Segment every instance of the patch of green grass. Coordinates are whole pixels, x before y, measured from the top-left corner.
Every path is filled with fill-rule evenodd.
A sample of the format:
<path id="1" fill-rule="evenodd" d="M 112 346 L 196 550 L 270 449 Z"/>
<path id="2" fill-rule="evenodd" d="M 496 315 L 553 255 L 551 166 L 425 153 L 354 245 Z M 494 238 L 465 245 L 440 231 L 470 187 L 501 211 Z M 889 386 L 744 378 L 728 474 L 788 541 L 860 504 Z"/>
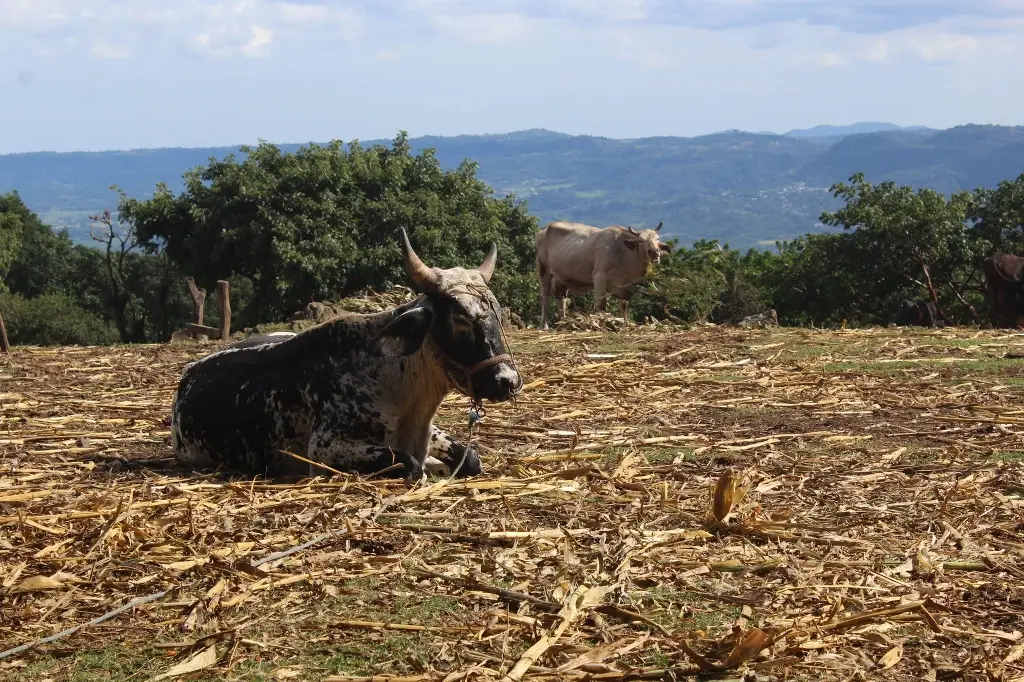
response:
<path id="1" fill-rule="evenodd" d="M 261 651 L 248 646 L 241 647 L 242 658 L 227 677 L 221 672 L 198 673 L 188 679 L 202 682 L 228 679 L 258 682 L 273 680 L 273 671 L 284 666 L 303 670 L 302 680 L 318 680 L 330 674 L 371 675 L 396 667 L 405 670 L 428 665 L 434 652 L 435 633 L 376 632 L 335 627 L 337 621 L 351 619 L 425 625 L 450 625 L 462 622 L 466 609 L 455 599 L 440 595 L 423 595 L 398 583 L 386 582 L 379 578 L 362 578 L 345 583 L 336 597 L 319 597 L 318 616 L 302 621 L 302 630 L 311 636 L 300 641 L 289 638 L 290 646 L 297 650 L 282 657 L 276 648 Z M 14 682 L 39 682 L 47 679 L 71 682 L 115 682 L 144 681 L 185 659 L 171 656 L 165 651 L 125 643 L 69 656 L 45 655 L 23 667 L 3 672 L 0 678 Z M 285 634 L 279 625 L 268 623 L 266 630 L 248 630 L 244 636 L 257 641 L 281 641 Z"/>
<path id="2" fill-rule="evenodd" d="M 997 461 L 1011 463 L 1024 463 L 1024 450 L 1009 450 L 1005 451 L 997 451 L 993 453 L 991 457 Z"/>
<path id="3" fill-rule="evenodd" d="M 703 609 L 704 601 L 702 597 L 686 590 L 675 590 L 665 587 L 656 587 L 634 595 L 634 599 L 652 608 L 646 612 L 652 619 L 670 630 L 694 631 L 699 630 L 712 633 L 727 627 L 740 616 L 741 611 L 739 607 L 722 604 L 708 610 Z"/>
<path id="4" fill-rule="evenodd" d="M 650 464 L 670 464 L 678 457 L 682 455 L 684 461 L 693 460 L 693 448 L 686 447 L 684 448 L 678 447 L 646 446 L 639 449 L 640 454 L 644 456 Z"/>
<path id="5" fill-rule="evenodd" d="M 44 655 L 23 667 L 6 671 L 4 679 L 13 682 L 42 682 L 46 680 L 73 682 L 101 682 L 139 680 L 148 680 L 155 674 L 174 665 L 175 661 L 158 650 L 126 646 L 113 646 L 103 649 L 79 652 L 72 656 L 62 656 Z M 217 679 L 212 677 L 199 679 Z"/>
<path id="6" fill-rule="evenodd" d="M 951 372 L 990 376 L 995 375 L 1001 380 L 1005 380 L 1003 376 L 1012 372 L 1019 373 L 1024 371 L 1024 365 L 1019 361 L 993 358 L 987 359 L 967 359 L 951 362 L 940 359 L 926 359 L 914 361 L 906 360 L 890 362 L 856 362 L 850 361 L 826 363 L 821 367 L 823 372 L 851 372 L 893 374 L 910 370 L 926 370 L 930 372 L 942 369 Z"/>

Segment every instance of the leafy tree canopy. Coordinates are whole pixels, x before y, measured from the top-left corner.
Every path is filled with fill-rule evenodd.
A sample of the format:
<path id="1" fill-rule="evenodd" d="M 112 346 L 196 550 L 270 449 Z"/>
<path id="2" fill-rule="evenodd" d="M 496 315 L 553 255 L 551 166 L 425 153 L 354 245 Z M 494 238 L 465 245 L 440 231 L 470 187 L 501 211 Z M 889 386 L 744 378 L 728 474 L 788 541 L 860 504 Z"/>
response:
<path id="1" fill-rule="evenodd" d="M 346 151 L 338 140 L 326 146 L 312 144 L 292 154 L 264 141 L 256 148 L 243 148 L 247 158 L 239 163 L 233 155 L 185 173 L 185 190 L 176 196 L 162 185 L 150 200 L 140 201 L 121 195 L 120 217 L 132 225 L 140 242 L 151 251 L 165 249 L 170 258 L 200 285 L 211 291 L 216 281 L 237 274 L 252 280 L 254 292 L 241 317 L 250 322 L 279 320 L 311 299 L 344 297 L 364 287 L 383 288 L 407 281 L 401 266 L 399 230 L 404 227 L 424 261 L 439 267 L 474 266 L 483 260 L 492 240 L 498 243 L 499 257 L 494 289 L 507 300 L 517 298 L 513 285 L 526 287 L 525 275 L 532 271 L 535 221 L 514 197 L 492 198 L 491 189 L 476 177 L 476 165 L 467 161 L 451 172 L 443 169 L 431 149 L 412 156 L 405 132 L 396 137 L 390 148 L 380 144 L 366 149 L 354 141 Z"/>

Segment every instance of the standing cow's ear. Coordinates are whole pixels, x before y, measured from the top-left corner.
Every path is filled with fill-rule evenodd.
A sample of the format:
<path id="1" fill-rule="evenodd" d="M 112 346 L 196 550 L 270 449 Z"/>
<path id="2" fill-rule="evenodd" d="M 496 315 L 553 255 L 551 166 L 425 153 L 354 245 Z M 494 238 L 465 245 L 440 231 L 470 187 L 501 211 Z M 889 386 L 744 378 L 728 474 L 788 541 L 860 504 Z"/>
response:
<path id="1" fill-rule="evenodd" d="M 659 242 L 659 249 L 664 252 L 669 253 L 673 250 L 670 244 L 662 242 Z"/>
<path id="2" fill-rule="evenodd" d="M 625 246 L 631 250 L 636 250 L 639 243 L 638 239 L 629 238 L 621 241 Z"/>
<path id="3" fill-rule="evenodd" d="M 410 310 L 398 316 L 385 327 L 374 344 L 374 350 L 378 355 L 388 357 L 398 357 L 410 355 L 420 349 L 430 329 L 434 316 L 432 311 L 429 307 L 421 306 Z"/>

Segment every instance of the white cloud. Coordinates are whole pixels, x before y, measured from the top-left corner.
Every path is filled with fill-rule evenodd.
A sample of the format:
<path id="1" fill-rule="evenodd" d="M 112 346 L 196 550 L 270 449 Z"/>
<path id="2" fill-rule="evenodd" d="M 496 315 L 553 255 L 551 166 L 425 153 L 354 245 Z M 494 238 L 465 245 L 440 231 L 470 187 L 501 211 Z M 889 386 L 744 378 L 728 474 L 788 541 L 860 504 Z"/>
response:
<path id="1" fill-rule="evenodd" d="M 131 56 L 131 51 L 126 47 L 122 45 L 115 45 L 108 42 L 104 37 L 93 42 L 90 48 L 90 53 L 95 57 L 102 59 L 117 60 L 126 59 Z"/>
<path id="2" fill-rule="evenodd" d="M 360 15 L 350 7 L 334 3 L 318 4 L 312 1 L 292 0 L 0 0 L 0 47 L 5 41 L 4 29 L 17 30 L 11 37 L 43 41 L 68 57 L 75 53 L 70 39 L 79 39 L 96 57 L 113 58 L 122 50 L 94 38 L 97 33 L 119 37 L 120 42 L 135 44 L 141 57 L 163 47 L 187 47 L 198 54 L 210 57 L 251 57 L 267 55 L 271 43 L 289 42 L 296 44 L 320 37 L 332 40 L 355 40 L 361 31 Z M 346 0 L 353 5 L 361 0 Z"/>
<path id="3" fill-rule="evenodd" d="M 975 55 L 980 47 L 978 39 L 972 36 L 956 35 L 945 33 L 937 33 L 912 36 L 908 36 L 907 49 L 915 53 L 925 62 L 950 62 L 968 60 Z"/>
<path id="4" fill-rule="evenodd" d="M 652 42 L 649 37 L 638 37 L 636 31 L 598 31 L 592 35 L 599 42 L 607 43 L 620 60 L 636 64 L 646 69 L 663 69 L 674 65 L 674 61 L 659 47 L 658 42 Z"/>
<path id="5" fill-rule="evenodd" d="M 471 44 L 484 45 L 499 45 L 522 41 L 530 38 L 535 28 L 534 21 L 523 15 L 506 13 L 502 14 L 440 15 L 434 18 L 434 24 L 442 31 Z"/>
<path id="6" fill-rule="evenodd" d="M 398 61 L 399 55 L 394 50 L 381 50 L 374 53 L 373 59 L 377 61 L 386 62 Z"/>
<path id="7" fill-rule="evenodd" d="M 573 11 L 601 19 L 615 22 L 624 21 L 640 21 L 649 17 L 649 4 L 647 0 L 551 0 L 555 6 L 560 6 L 569 11 Z"/>
<path id="8" fill-rule="evenodd" d="M 199 53 L 206 56 L 218 58 L 225 58 L 238 56 L 253 58 L 266 56 L 273 37 L 273 30 L 254 24 L 249 26 L 247 31 L 242 27 L 224 27 L 194 35 L 193 44 Z"/>
<path id="9" fill-rule="evenodd" d="M 330 16 L 330 10 L 327 6 L 321 5 L 284 2 L 278 4 L 275 9 L 283 21 L 290 24 L 302 24 L 322 22 L 328 20 Z"/>
<path id="10" fill-rule="evenodd" d="M 44 28 L 60 24 L 70 19 L 67 9 L 68 3 L 61 0 L 0 0 L 0 28 L 25 28 L 29 29 Z"/>

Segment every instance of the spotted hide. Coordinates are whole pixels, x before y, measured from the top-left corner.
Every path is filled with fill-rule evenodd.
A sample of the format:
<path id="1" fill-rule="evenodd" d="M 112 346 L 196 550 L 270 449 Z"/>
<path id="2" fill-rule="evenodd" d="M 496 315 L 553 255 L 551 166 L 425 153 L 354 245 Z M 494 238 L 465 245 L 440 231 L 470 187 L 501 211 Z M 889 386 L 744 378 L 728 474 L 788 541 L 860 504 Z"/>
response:
<path id="1" fill-rule="evenodd" d="M 478 269 L 431 269 L 421 262 L 402 231 L 405 270 L 422 294 L 417 299 L 389 311 L 373 314 L 346 313 L 296 334 L 265 335 L 233 344 L 185 366 L 170 413 L 172 444 L 179 459 L 198 465 L 223 465 L 228 468 L 269 477 L 309 473 L 311 466 L 279 452 L 283 449 L 341 471 L 368 474 L 399 464 L 408 481 L 419 479 L 431 468 L 450 471 L 458 467 L 458 476 L 478 475 L 483 469 L 478 453 L 432 425 L 441 401 L 454 389 L 477 400 L 507 401 L 522 389 L 523 382 L 504 346 L 499 306 L 488 286 L 496 260 L 496 244 Z"/>

